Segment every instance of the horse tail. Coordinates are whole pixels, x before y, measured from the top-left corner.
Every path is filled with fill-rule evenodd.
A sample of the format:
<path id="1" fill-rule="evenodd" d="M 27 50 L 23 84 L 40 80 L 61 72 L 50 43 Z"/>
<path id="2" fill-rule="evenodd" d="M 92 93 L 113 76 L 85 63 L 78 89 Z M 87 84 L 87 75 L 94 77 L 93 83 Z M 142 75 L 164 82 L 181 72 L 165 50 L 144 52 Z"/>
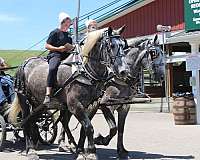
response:
<path id="1" fill-rule="evenodd" d="M 17 123 L 17 117 L 18 115 L 22 110 L 19 99 L 18 95 L 16 92 L 15 97 L 13 101 L 9 110 L 8 117 L 9 120 L 12 124 Z"/>
<path id="2" fill-rule="evenodd" d="M 17 92 L 26 93 L 24 92 L 26 92 L 25 83 L 25 78 L 24 69 L 26 65 L 30 60 L 29 59 L 25 61 L 24 61 L 22 65 L 20 65 L 15 75 L 15 79 L 14 83 L 15 89 L 17 91 L 15 94 L 15 97 L 11 105 L 11 106 L 8 111 L 8 118 L 9 122 L 13 123 L 13 124 L 17 122 L 17 117 L 20 112 L 21 110 L 22 112 L 22 108 L 20 104 L 19 97 Z"/>
<path id="3" fill-rule="evenodd" d="M 18 114 L 22 111 L 22 109 L 19 98 L 19 94 L 26 95 L 27 91 L 25 83 L 25 74 L 24 70 L 26 66 L 31 60 L 38 59 L 38 57 L 32 57 L 28 59 L 21 64 L 23 65 L 20 65 L 15 75 L 15 79 L 14 84 L 16 92 L 17 91 L 15 95 L 15 97 L 13 101 L 9 110 L 8 111 L 8 119 L 12 124 L 13 122 L 13 124 L 17 122 L 17 118 Z"/>

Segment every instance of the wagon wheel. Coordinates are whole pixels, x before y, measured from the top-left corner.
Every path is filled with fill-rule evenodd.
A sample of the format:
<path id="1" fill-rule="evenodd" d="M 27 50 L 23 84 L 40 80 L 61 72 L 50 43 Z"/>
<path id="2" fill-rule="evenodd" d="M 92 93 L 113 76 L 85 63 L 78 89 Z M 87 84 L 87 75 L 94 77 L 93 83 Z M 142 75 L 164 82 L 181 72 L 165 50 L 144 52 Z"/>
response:
<path id="1" fill-rule="evenodd" d="M 14 130 L 13 133 L 17 140 L 20 141 L 24 142 L 25 140 L 23 133 L 23 131 L 21 130 Z"/>
<path id="2" fill-rule="evenodd" d="M 2 151 L 4 146 L 4 143 L 6 139 L 6 123 L 2 115 L 0 115 L 0 151 Z"/>
<path id="3" fill-rule="evenodd" d="M 43 144 L 47 145 L 52 144 L 55 140 L 57 136 L 57 124 L 55 124 L 55 121 L 53 116 L 54 115 L 50 116 L 51 114 L 51 112 L 50 111 L 46 111 L 46 112 L 42 114 L 40 118 L 39 118 L 37 123 L 38 127 L 39 135 L 39 141 Z M 50 117 L 48 117 L 49 115 Z"/>

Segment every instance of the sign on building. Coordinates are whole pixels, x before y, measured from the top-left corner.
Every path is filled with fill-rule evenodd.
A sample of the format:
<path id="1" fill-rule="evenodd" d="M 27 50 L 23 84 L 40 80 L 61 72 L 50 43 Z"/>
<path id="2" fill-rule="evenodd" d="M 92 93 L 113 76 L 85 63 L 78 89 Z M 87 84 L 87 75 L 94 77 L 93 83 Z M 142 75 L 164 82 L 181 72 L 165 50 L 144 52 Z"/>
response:
<path id="1" fill-rule="evenodd" d="M 200 30 L 200 0 L 184 0 L 184 4 L 185 26 L 185 30 L 188 31 Z"/>

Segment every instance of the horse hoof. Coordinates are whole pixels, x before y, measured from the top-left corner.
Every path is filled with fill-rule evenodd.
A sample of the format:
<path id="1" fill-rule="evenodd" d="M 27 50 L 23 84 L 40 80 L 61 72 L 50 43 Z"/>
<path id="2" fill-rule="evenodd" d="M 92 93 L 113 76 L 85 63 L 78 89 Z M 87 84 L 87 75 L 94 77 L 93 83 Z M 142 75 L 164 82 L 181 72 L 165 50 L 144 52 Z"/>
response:
<path id="1" fill-rule="evenodd" d="M 98 160 L 98 158 L 96 154 L 92 153 L 90 154 L 88 154 L 86 158 L 86 160 Z"/>
<path id="2" fill-rule="evenodd" d="M 72 145 L 74 144 L 69 144 L 68 149 L 69 149 L 71 153 L 75 154 L 76 152 L 76 146 Z"/>
<path id="3" fill-rule="evenodd" d="M 86 158 L 84 154 L 78 154 L 78 155 L 76 159 L 77 160 L 86 160 Z"/>
<path id="4" fill-rule="evenodd" d="M 59 146 L 58 150 L 60 151 L 58 152 L 66 152 L 66 147 L 64 146 Z"/>
<path id="5" fill-rule="evenodd" d="M 65 152 L 69 151 L 64 141 L 60 141 L 59 143 L 59 147 L 58 148 L 59 152 Z"/>
<path id="6" fill-rule="evenodd" d="M 37 154 L 34 150 L 30 150 L 32 151 L 29 151 L 28 156 L 27 154 L 28 160 L 39 160 L 39 156 Z"/>
<path id="7" fill-rule="evenodd" d="M 94 139 L 94 143 L 98 145 L 104 145 L 104 137 L 100 134 L 95 138 Z"/>
<path id="8" fill-rule="evenodd" d="M 70 145 L 68 146 L 64 145 L 66 146 L 59 146 L 58 150 L 60 151 L 58 152 L 71 152 L 72 154 L 76 153 L 76 148 L 75 147 Z"/>

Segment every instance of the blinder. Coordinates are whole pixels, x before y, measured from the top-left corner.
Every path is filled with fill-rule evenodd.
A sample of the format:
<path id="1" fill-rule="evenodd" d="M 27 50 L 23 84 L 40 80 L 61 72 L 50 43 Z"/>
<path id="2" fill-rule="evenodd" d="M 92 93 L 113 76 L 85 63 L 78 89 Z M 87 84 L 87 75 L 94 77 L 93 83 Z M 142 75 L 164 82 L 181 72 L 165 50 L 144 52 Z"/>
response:
<path id="1" fill-rule="evenodd" d="M 151 58 L 152 61 L 159 57 L 159 54 L 157 50 L 155 49 L 157 48 L 151 47 L 149 50 L 149 51 Z"/>
<path id="2" fill-rule="evenodd" d="M 118 49 L 117 50 L 117 54 L 115 55 L 111 52 L 113 52 L 112 49 L 116 46 L 112 43 L 112 39 L 114 38 L 119 39 L 122 41 L 121 37 L 120 35 L 116 35 L 108 36 L 108 35 L 104 37 L 101 40 L 101 44 L 100 48 L 101 56 L 100 58 L 101 64 L 105 64 L 105 65 L 109 66 L 113 64 L 114 64 L 117 58 L 125 57 L 125 54 L 121 53 L 120 50 L 121 49 L 123 49 L 125 45 L 125 42 L 124 45 L 123 47 L 123 43 L 121 43 L 117 45 Z M 107 54 L 105 54 L 104 49 L 106 49 Z M 110 54 L 111 53 L 113 54 Z"/>

